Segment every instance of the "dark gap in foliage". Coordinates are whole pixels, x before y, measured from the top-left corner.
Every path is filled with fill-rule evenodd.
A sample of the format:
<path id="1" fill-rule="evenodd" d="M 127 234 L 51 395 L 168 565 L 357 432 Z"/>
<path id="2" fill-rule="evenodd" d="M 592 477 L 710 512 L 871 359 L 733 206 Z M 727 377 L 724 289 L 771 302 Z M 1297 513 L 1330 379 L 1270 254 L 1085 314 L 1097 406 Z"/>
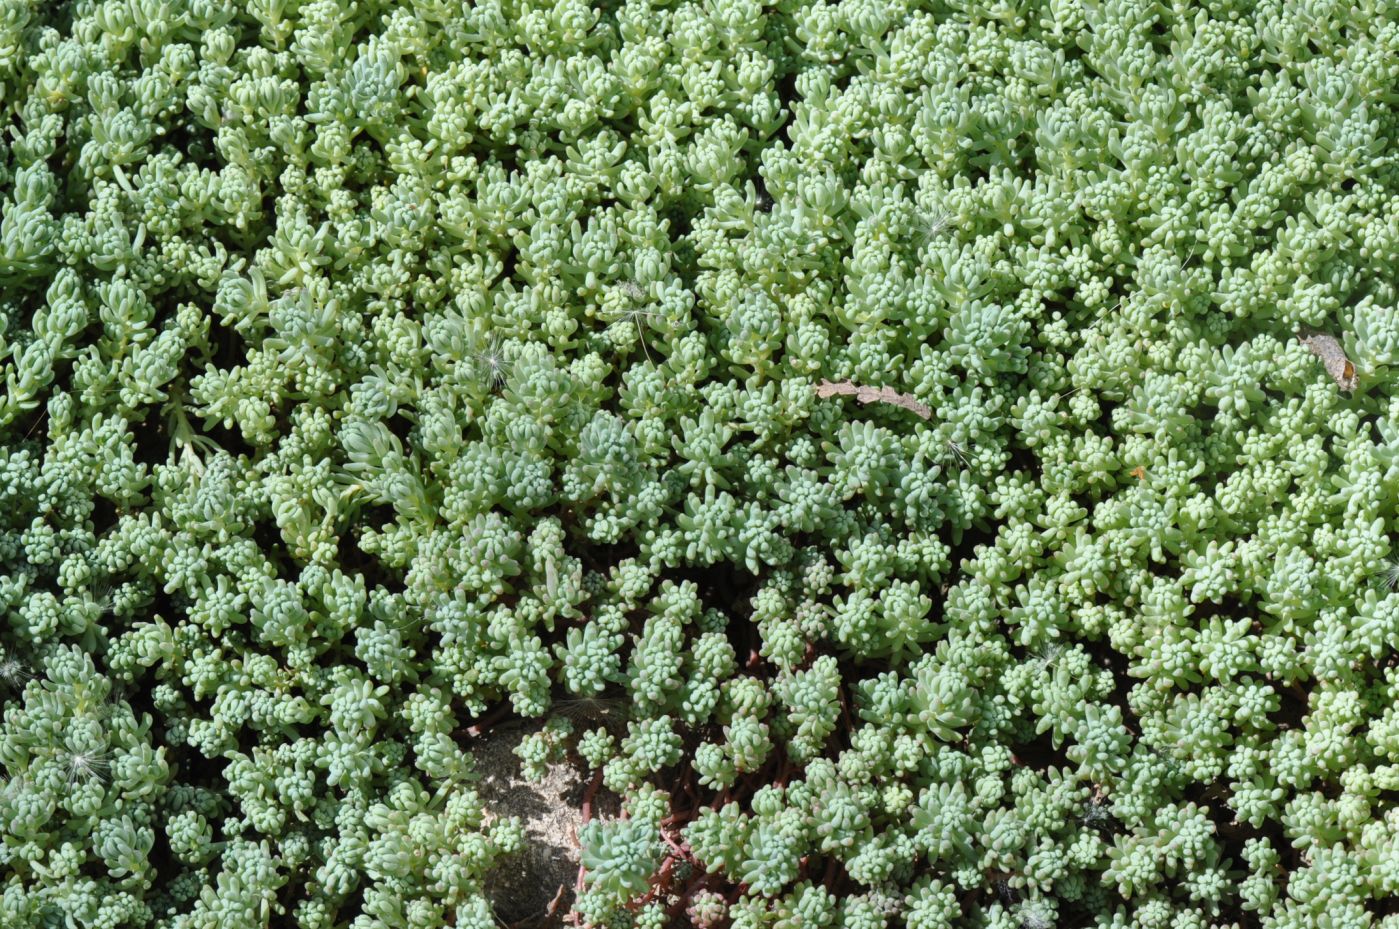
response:
<path id="1" fill-rule="evenodd" d="M 380 528 L 397 522 L 397 513 L 391 505 L 380 503 L 367 506 L 360 510 L 356 519 L 342 530 L 338 537 L 338 555 L 337 566 L 346 574 L 353 575 L 357 574 L 365 578 L 367 590 L 378 587 L 396 595 L 405 591 L 405 580 L 403 570 L 384 565 L 378 558 L 363 552 L 358 543 L 362 528 Z"/>
<path id="2" fill-rule="evenodd" d="M 472 741 L 497 728 L 515 723 L 524 718 L 516 712 L 509 698 L 496 701 L 480 714 L 467 715 L 462 724 L 455 734 L 464 735 L 468 745 Z M 544 718 L 553 714 L 552 709 Z"/>
<path id="3" fill-rule="evenodd" d="M 242 337 L 230 326 L 226 325 L 220 319 L 211 319 L 210 343 L 212 348 L 211 361 L 215 367 L 228 370 L 247 362 L 247 357 Z"/>
<path id="4" fill-rule="evenodd" d="M 1309 710 L 1309 701 L 1306 693 L 1301 684 L 1284 685 L 1279 682 L 1272 682 L 1279 699 L 1279 708 L 1268 715 L 1268 720 L 1276 725 L 1280 731 L 1301 728 Z"/>
<path id="5" fill-rule="evenodd" d="M 164 739 L 167 745 L 174 744 L 178 750 L 174 761 L 178 762 L 178 778 L 182 783 L 200 787 L 206 787 L 215 793 L 223 795 L 226 784 L 224 774 L 227 764 L 225 758 L 210 759 L 197 749 L 184 743 L 172 743 Z M 242 747 L 240 742 L 240 746 L 246 752 L 251 746 Z"/>
<path id="6" fill-rule="evenodd" d="M 1130 706 L 1129 693 L 1136 680 L 1130 674 L 1131 658 L 1113 648 L 1105 641 L 1086 643 L 1088 653 L 1108 667 L 1113 677 L 1113 690 L 1105 697 L 1118 707 L 1122 714 L 1123 721 L 1135 735 L 1140 733 L 1140 723 Z"/>
<path id="7" fill-rule="evenodd" d="M 689 239 L 690 225 L 688 218 L 683 219 L 681 224 L 683 228 L 677 229 L 675 220 L 680 214 L 673 212 L 664 214 L 671 224 L 668 230 L 672 246 L 672 255 L 676 275 L 687 289 L 694 292 L 698 279 L 697 252 L 694 243 Z"/>
<path id="8" fill-rule="evenodd" d="M 379 569 L 378 562 L 365 554 L 359 547 L 356 534 L 351 527 L 347 526 L 337 535 L 337 545 L 336 564 L 342 571 L 363 576 L 367 579 Z"/>
<path id="9" fill-rule="evenodd" d="M 1368 901 L 1368 912 L 1376 916 L 1380 917 L 1399 914 L 1399 896 L 1395 896 L 1391 895 L 1380 899 L 1372 899 Z"/>
<path id="10" fill-rule="evenodd" d="M 117 522 L 119 518 L 117 507 L 113 501 L 102 495 L 95 495 L 93 499 L 93 508 L 88 518 L 92 522 L 94 535 L 100 540 Z"/>
<path id="11" fill-rule="evenodd" d="M 941 538 L 950 548 L 948 559 L 951 569 L 950 576 L 960 580 L 963 572 L 963 565 L 974 561 L 981 546 L 994 547 L 998 530 L 988 523 L 972 526 L 962 531 L 960 538 L 953 538 L 950 531 Z M 946 583 L 950 586 L 955 582 L 950 580 Z"/>
<path id="12" fill-rule="evenodd" d="M 1227 804 L 1228 785 L 1221 779 L 1208 785 L 1197 782 L 1185 787 L 1183 799 L 1195 803 L 1206 810 L 1216 829 L 1216 835 L 1225 857 L 1232 858 L 1236 867 L 1242 867 L 1244 863 L 1244 845 L 1252 839 L 1265 839 L 1281 855 L 1280 866 L 1286 874 L 1305 866 L 1306 859 L 1302 851 L 1293 845 L 1279 821 L 1269 818 L 1260 827 L 1237 821 L 1235 813 Z"/>
<path id="13" fill-rule="evenodd" d="M 767 213 L 771 211 L 774 205 L 773 199 L 768 192 L 765 180 L 760 169 L 754 169 L 749 178 L 754 187 L 756 196 L 756 207 L 759 212 Z"/>
<path id="14" fill-rule="evenodd" d="M 1052 767 L 1058 767 L 1072 770 L 1078 767 L 1066 756 L 1062 745 L 1058 748 L 1054 747 L 1051 732 L 1047 730 L 1027 740 L 1023 740 L 1013 743 L 1014 757 L 1017 763 L 1039 771 Z"/>
<path id="15" fill-rule="evenodd" d="M 252 457 L 256 455 L 256 450 L 245 441 L 241 433 L 216 420 L 207 420 L 192 414 L 189 419 L 191 426 L 198 427 L 200 437 L 210 440 L 220 449 L 232 456 L 245 456 Z"/>
<path id="16" fill-rule="evenodd" d="M 279 912 L 290 915 L 293 911 L 296 904 L 301 900 L 310 898 L 309 885 L 313 882 L 296 879 L 305 873 L 299 869 L 293 869 L 288 873 L 286 881 L 277 892 L 277 905 L 274 909 L 274 913 Z M 286 917 L 289 928 L 295 924 L 290 919 Z"/>
<path id="17" fill-rule="evenodd" d="M 691 215 L 675 203 L 661 214 L 664 219 L 668 221 L 668 229 L 672 242 L 679 246 L 684 238 L 689 235 L 691 228 Z"/>
<path id="18" fill-rule="evenodd" d="M 187 867 L 175 857 L 171 849 L 165 829 L 157 829 L 154 834 L 155 840 L 148 857 L 155 872 L 154 886 L 168 892 L 172 884 L 180 877 Z M 157 911 L 156 916 L 164 915 Z M 172 901 L 172 905 L 179 906 Z"/>
<path id="19" fill-rule="evenodd" d="M 158 138 L 162 140 L 166 149 L 172 149 L 181 155 L 185 161 L 200 168 L 216 172 L 222 167 L 218 157 L 218 150 L 215 132 L 193 119 L 165 121 L 161 127 L 165 131 Z"/>
<path id="20" fill-rule="evenodd" d="M 569 535 L 569 554 L 581 561 L 585 571 L 592 571 L 605 575 L 614 567 L 626 561 L 640 558 L 640 549 L 635 543 L 627 542 L 606 543 L 591 539 L 582 535 L 575 516 L 566 510 L 557 514 Z"/>
<path id="21" fill-rule="evenodd" d="M 353 890 L 342 900 L 338 906 L 331 907 L 332 917 L 332 925 L 338 925 L 347 924 L 362 913 L 363 907 L 363 887 L 357 883 Z"/>
<path id="22" fill-rule="evenodd" d="M 500 258 L 502 269 L 499 280 L 514 280 L 518 261 L 517 249 L 511 244 L 506 244 L 501 248 Z"/>
<path id="23" fill-rule="evenodd" d="M 801 99 L 796 88 L 796 80 L 799 70 L 788 70 L 777 79 L 775 86 L 779 101 L 786 117 L 783 122 L 784 129 L 791 117 L 793 108 Z M 774 132 L 774 136 L 779 134 Z"/>
<path id="24" fill-rule="evenodd" d="M 411 453 L 414 449 L 411 436 L 414 425 L 405 415 L 406 410 L 400 409 L 396 414 L 389 417 L 383 421 L 392 435 L 396 437 L 403 443 L 405 450 Z"/>
<path id="25" fill-rule="evenodd" d="M 730 562 L 722 562 L 713 565 L 696 568 L 681 568 L 676 571 L 677 576 L 692 580 L 698 585 L 702 602 L 716 606 L 733 620 L 743 620 L 747 618 L 751 597 L 760 585 L 761 578 Z"/>
<path id="26" fill-rule="evenodd" d="M 297 568 L 299 563 L 287 549 L 280 530 L 272 521 L 258 521 L 253 528 L 253 537 L 262 553 L 267 556 L 267 560 L 277 569 L 277 578 L 294 582 L 299 574 Z"/>
<path id="27" fill-rule="evenodd" d="M 760 578 L 729 562 L 722 562 L 708 566 L 684 566 L 671 570 L 668 576 L 676 581 L 689 580 L 697 585 L 701 603 L 719 609 L 728 619 L 724 632 L 733 648 L 739 667 L 748 673 L 770 671 L 771 667 L 759 653 L 762 644 L 756 625 L 748 620 L 751 607 L 751 597 L 759 587 Z"/>
<path id="28" fill-rule="evenodd" d="M 158 724 L 165 716 L 155 705 L 150 692 L 157 683 L 157 674 L 153 668 L 139 667 L 135 669 L 130 682 L 113 673 L 107 664 L 105 657 L 101 659 L 94 657 L 94 663 L 103 674 L 107 675 L 111 686 L 110 699 L 114 702 L 125 702 L 131 709 L 136 719 L 140 720 L 144 716 L 148 716 Z"/>
<path id="29" fill-rule="evenodd" d="M 520 173 L 519 151 L 516 147 L 500 143 L 494 140 L 485 140 L 484 145 L 484 150 L 479 156 L 483 165 L 490 164 L 497 164 L 503 168 L 508 175 L 515 175 Z"/>
<path id="30" fill-rule="evenodd" d="M 44 456 L 44 450 L 46 435 L 45 427 L 48 417 L 48 413 L 46 404 L 41 404 L 17 421 L 17 426 L 23 428 L 19 433 L 19 444 L 28 444 L 32 447 L 37 458 L 41 461 Z"/>
<path id="31" fill-rule="evenodd" d="M 139 424 L 133 423 L 132 433 L 134 441 L 136 461 L 152 465 L 163 464 L 169 459 L 170 446 L 165 417 L 159 404 L 144 407 L 144 415 Z"/>
<path id="32" fill-rule="evenodd" d="M 1007 473 L 1020 473 L 1034 476 L 1037 482 L 1042 472 L 1042 464 L 1038 456 L 1031 447 L 1013 439 L 1005 444 L 1005 448 L 1010 457 L 1003 469 Z"/>

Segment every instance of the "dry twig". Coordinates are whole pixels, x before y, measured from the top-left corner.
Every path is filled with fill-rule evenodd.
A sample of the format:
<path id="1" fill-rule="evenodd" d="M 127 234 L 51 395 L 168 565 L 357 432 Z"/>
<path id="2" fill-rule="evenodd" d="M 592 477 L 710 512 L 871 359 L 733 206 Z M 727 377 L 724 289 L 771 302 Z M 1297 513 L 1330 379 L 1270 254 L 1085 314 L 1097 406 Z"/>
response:
<path id="1" fill-rule="evenodd" d="M 919 402 L 910 395 L 900 393 L 889 387 L 878 388 L 854 384 L 850 381 L 834 382 L 823 380 L 814 387 L 818 398 L 825 399 L 835 396 L 853 396 L 862 404 L 881 402 L 901 407 L 914 413 L 926 420 L 932 420 L 932 410 L 926 405 Z"/>

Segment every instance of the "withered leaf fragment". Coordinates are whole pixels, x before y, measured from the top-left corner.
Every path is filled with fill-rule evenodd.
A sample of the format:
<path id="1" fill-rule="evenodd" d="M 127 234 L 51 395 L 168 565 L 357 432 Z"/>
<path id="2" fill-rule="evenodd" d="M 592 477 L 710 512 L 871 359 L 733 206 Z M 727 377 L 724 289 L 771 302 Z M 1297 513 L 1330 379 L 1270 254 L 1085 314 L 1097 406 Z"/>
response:
<path id="1" fill-rule="evenodd" d="M 1346 356 L 1339 341 L 1334 336 L 1323 334 L 1313 334 L 1299 337 L 1300 341 L 1317 357 L 1322 361 L 1328 374 L 1342 391 L 1353 391 L 1359 382 L 1354 365 Z"/>
<path id="2" fill-rule="evenodd" d="M 900 393 L 889 387 L 878 388 L 854 384 L 850 381 L 830 382 L 824 379 L 814 387 L 818 398 L 825 399 L 839 395 L 854 397 L 863 404 L 882 402 L 901 407 L 915 413 L 927 421 L 932 419 L 932 410 L 926 405 L 919 402 L 910 395 Z"/>

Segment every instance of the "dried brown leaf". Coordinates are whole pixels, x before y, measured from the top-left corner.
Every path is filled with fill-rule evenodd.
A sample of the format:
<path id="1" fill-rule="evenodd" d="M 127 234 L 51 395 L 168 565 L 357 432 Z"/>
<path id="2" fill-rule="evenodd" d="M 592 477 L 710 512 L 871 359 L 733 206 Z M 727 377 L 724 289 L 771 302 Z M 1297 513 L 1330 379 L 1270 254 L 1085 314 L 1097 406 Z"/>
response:
<path id="1" fill-rule="evenodd" d="M 1314 334 L 1305 336 L 1299 336 L 1299 340 L 1307 347 L 1310 352 L 1322 361 L 1328 374 L 1342 391 L 1354 391 L 1358 382 L 1355 366 L 1346 356 L 1339 341 L 1335 337 L 1324 334 Z"/>

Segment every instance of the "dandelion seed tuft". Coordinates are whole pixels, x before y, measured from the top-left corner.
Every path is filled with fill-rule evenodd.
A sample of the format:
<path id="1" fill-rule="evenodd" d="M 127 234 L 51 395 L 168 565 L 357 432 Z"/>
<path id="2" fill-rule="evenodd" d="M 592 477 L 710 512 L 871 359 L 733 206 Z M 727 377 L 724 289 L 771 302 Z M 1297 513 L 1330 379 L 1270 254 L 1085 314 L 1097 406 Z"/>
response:
<path id="1" fill-rule="evenodd" d="M 19 659 L 8 656 L 0 660 L 0 685 L 10 689 L 17 689 L 23 686 L 32 676 L 25 665 Z"/>
<path id="2" fill-rule="evenodd" d="M 925 218 L 923 225 L 924 237 L 930 240 L 939 237 L 948 231 L 953 226 L 953 218 L 951 214 L 941 209 L 936 209 Z"/>
<path id="3" fill-rule="evenodd" d="M 93 750 L 86 750 L 67 753 L 65 764 L 69 786 L 82 782 L 101 782 L 105 780 L 107 769 L 104 753 Z"/>
<path id="4" fill-rule="evenodd" d="M 1393 557 L 1386 560 L 1380 569 L 1371 575 L 1371 582 L 1376 587 L 1392 591 L 1399 591 L 1399 557 Z"/>
<path id="5" fill-rule="evenodd" d="M 505 354 L 503 342 L 494 336 L 483 349 L 471 354 L 479 376 L 492 390 L 498 389 L 504 385 L 510 373 L 510 364 Z"/>

